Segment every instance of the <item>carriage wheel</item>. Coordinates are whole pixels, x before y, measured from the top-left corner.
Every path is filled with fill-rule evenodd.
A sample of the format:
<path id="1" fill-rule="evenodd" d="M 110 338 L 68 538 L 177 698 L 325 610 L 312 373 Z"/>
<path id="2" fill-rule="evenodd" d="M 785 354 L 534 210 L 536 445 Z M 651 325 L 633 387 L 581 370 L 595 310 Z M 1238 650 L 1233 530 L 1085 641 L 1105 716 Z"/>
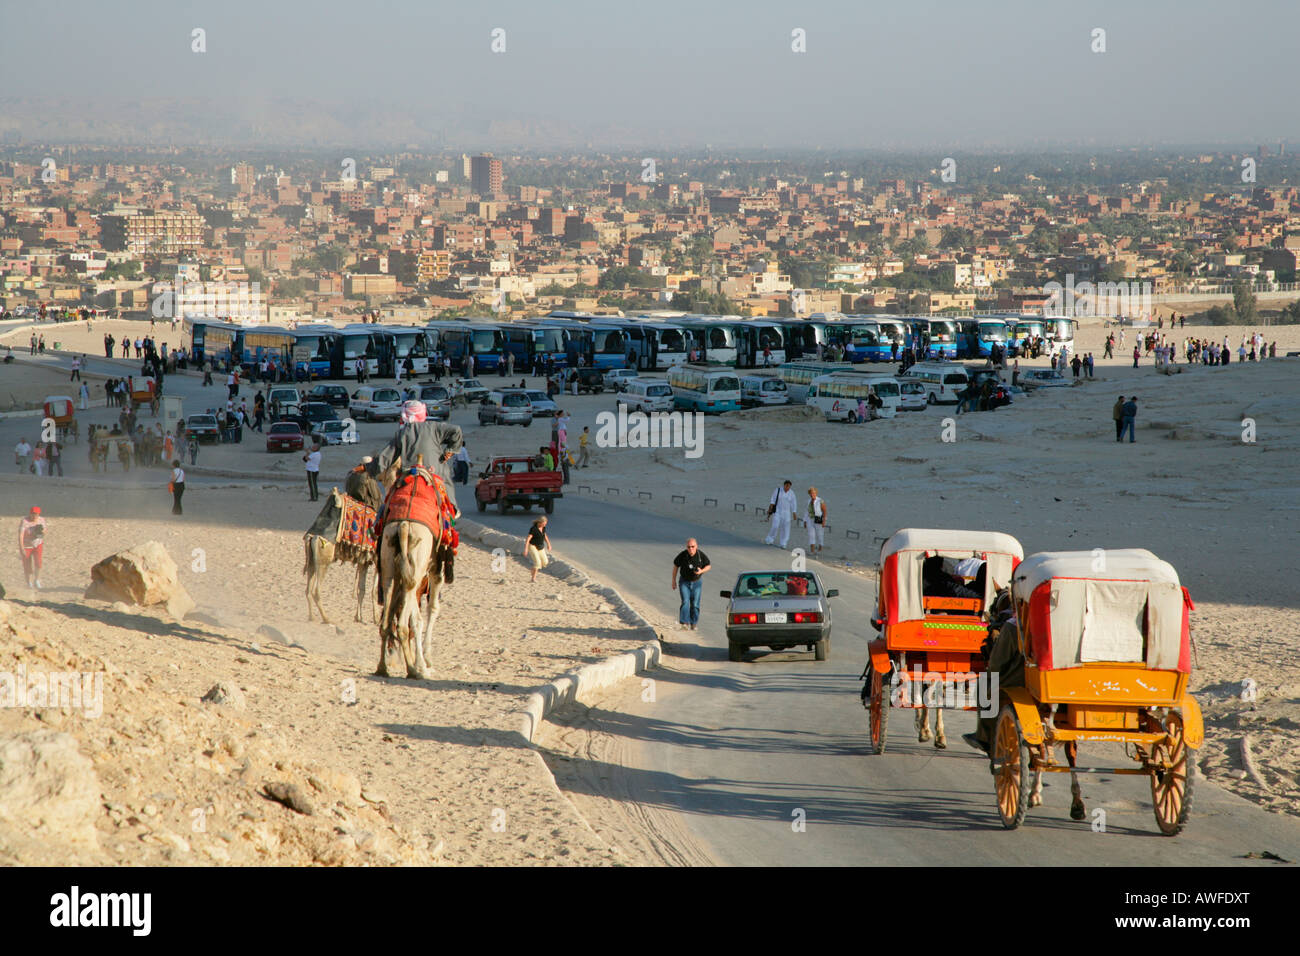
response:
<path id="1" fill-rule="evenodd" d="M 881 754 L 885 751 L 889 706 L 884 685 L 884 676 L 872 666 L 871 673 L 870 695 L 868 707 L 869 717 L 869 731 L 873 754 Z"/>
<path id="2" fill-rule="evenodd" d="M 1008 829 L 1017 828 L 1022 822 L 1028 807 L 1031 771 L 1031 758 L 1029 746 L 1020 731 L 1013 707 L 1005 705 L 1000 712 L 996 727 L 993 755 L 996 768 L 995 787 L 1000 818 L 1004 827 Z"/>
<path id="3" fill-rule="evenodd" d="M 1180 714 L 1171 712 L 1164 721 L 1166 738 L 1153 745 L 1151 759 L 1151 788 L 1156 821 L 1162 833 L 1171 836 L 1180 833 L 1187 823 L 1192 804 L 1194 767 L 1185 742 L 1183 720 Z"/>

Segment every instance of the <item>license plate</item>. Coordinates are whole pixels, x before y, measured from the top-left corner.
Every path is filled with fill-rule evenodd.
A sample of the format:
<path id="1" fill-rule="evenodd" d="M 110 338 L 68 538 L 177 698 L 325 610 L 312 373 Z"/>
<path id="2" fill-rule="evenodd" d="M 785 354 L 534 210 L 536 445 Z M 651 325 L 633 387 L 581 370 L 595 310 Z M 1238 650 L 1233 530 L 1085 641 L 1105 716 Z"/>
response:
<path id="1" fill-rule="evenodd" d="M 764 622 L 768 624 L 783 624 L 787 623 L 787 613 L 765 613 L 764 618 Z"/>

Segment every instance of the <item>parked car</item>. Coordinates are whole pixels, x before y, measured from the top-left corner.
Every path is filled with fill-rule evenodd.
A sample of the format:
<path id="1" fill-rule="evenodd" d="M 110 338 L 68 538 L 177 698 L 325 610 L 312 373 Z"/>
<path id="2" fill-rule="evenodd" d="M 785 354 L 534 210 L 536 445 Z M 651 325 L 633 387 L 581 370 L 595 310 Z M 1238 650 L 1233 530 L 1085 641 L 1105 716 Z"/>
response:
<path id="1" fill-rule="evenodd" d="M 626 405 L 629 410 L 641 411 L 646 413 L 671 411 L 674 403 L 672 389 L 665 379 L 639 378 L 627 384 L 623 393 L 616 399 L 616 403 Z"/>
<path id="2" fill-rule="evenodd" d="M 309 401 L 303 403 L 299 408 L 299 414 L 306 418 L 311 424 L 309 430 L 322 423 L 339 420 L 332 405 L 325 402 Z"/>
<path id="3" fill-rule="evenodd" d="M 278 386 L 269 389 L 266 399 L 268 411 L 273 414 L 277 411 L 287 413 L 295 411 L 302 401 L 301 391 L 294 387 Z"/>
<path id="4" fill-rule="evenodd" d="M 617 392 L 623 392 L 630 381 L 638 377 L 638 371 L 634 369 L 623 368 L 603 371 L 603 382 L 606 387 L 610 387 Z"/>
<path id="5" fill-rule="evenodd" d="M 349 405 L 350 397 L 345 386 L 332 384 L 318 384 L 309 391 L 306 397 L 309 402 L 324 402 L 336 407 L 345 407 Z"/>
<path id="6" fill-rule="evenodd" d="M 483 399 L 478 408 L 478 420 L 480 424 L 519 424 L 526 427 L 532 424 L 533 412 L 531 404 L 525 391 L 524 390 L 493 390 Z"/>
<path id="7" fill-rule="evenodd" d="M 311 433 L 312 440 L 324 446 L 329 445 L 355 444 L 359 441 L 354 420 L 350 419 L 334 420 L 318 423 Z"/>
<path id="8" fill-rule="evenodd" d="M 1060 372 L 1049 368 L 1037 368 L 1021 372 L 1020 381 L 1027 389 L 1046 387 L 1071 387 L 1073 381 L 1065 376 Z"/>
<path id="9" fill-rule="evenodd" d="M 453 395 L 458 399 L 463 400 L 467 405 L 479 403 L 487 394 L 489 390 L 474 378 L 463 378 L 456 380 L 452 388 Z"/>
<path id="10" fill-rule="evenodd" d="M 816 661 L 828 659 L 832 622 L 828 599 L 838 595 L 838 589 L 825 590 L 814 571 L 772 571 L 746 571 L 739 574 L 734 589 L 720 591 L 721 596 L 729 599 L 725 620 L 730 661 L 742 661 L 745 650 L 754 647 L 767 647 L 777 651 L 803 645 L 814 652 Z"/>
<path id="11" fill-rule="evenodd" d="M 525 390 L 533 409 L 533 417 L 555 417 L 558 413 L 558 406 L 543 390 Z"/>
<path id="12" fill-rule="evenodd" d="M 187 431 L 195 436 L 199 442 L 209 441 L 215 443 L 220 441 L 220 429 L 214 415 L 208 414 L 195 414 L 188 417 L 186 424 Z"/>
<path id="13" fill-rule="evenodd" d="M 427 418 L 435 420 L 448 421 L 450 417 L 452 398 L 452 394 L 446 387 L 436 384 L 425 384 L 420 387 L 418 395 L 420 401 L 426 404 Z"/>
<path id="14" fill-rule="evenodd" d="M 488 468 L 481 475 L 475 489 L 475 500 L 478 511 L 485 511 L 489 504 L 495 504 L 500 514 L 505 514 L 513 505 L 519 505 L 528 510 L 535 504 L 540 504 L 548 515 L 553 512 L 555 500 L 562 497 L 563 474 L 558 471 L 544 471 L 535 457 L 493 457 Z"/>
<path id="15" fill-rule="evenodd" d="M 385 418 L 395 421 L 399 419 L 403 402 L 402 394 L 395 388 L 386 386 L 362 386 L 353 392 L 349 406 L 350 415 L 356 420 L 376 421 Z"/>
<path id="16" fill-rule="evenodd" d="M 299 451 L 304 449 L 304 435 L 301 428 L 296 422 L 286 421 L 281 421 L 272 424 L 267 432 L 266 441 L 267 452 Z"/>
<path id="17" fill-rule="evenodd" d="M 592 367 L 583 367 L 566 373 L 566 384 L 575 373 L 578 379 L 578 393 L 587 392 L 599 394 L 605 390 L 604 374 L 602 370 Z"/>
<path id="18" fill-rule="evenodd" d="M 924 411 L 927 407 L 927 389 L 919 382 L 903 379 L 898 381 L 900 393 L 898 407 L 901 411 Z"/>

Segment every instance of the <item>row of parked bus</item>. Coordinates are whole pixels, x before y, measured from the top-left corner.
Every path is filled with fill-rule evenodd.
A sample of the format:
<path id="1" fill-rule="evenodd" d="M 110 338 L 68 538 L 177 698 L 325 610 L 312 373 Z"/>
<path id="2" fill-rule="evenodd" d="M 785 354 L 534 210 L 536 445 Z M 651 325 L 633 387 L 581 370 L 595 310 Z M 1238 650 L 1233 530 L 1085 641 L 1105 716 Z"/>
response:
<path id="1" fill-rule="evenodd" d="M 823 313 L 805 319 L 763 318 L 656 313 L 634 317 L 616 317 L 570 312 L 553 312 L 542 318 L 511 322 L 471 319 L 431 321 L 424 327 L 365 323 L 342 326 L 307 324 L 289 328 L 197 321 L 191 322 L 191 353 L 196 363 L 211 359 L 217 368 L 248 367 L 269 359 L 299 379 L 352 377 L 361 361 L 369 375 L 390 376 L 409 362 L 415 375 L 428 374 L 431 362 L 447 359 L 458 373 L 472 363 L 476 373 L 493 374 L 506 362 L 519 371 L 584 366 L 605 369 L 628 367 L 642 371 L 665 370 L 685 363 L 741 369 L 776 367 L 793 360 L 821 358 L 833 347 L 850 364 L 895 361 L 914 348 L 922 359 L 984 358 L 1001 348 L 1015 355 L 1033 341 L 1055 346 L 1072 344 L 1076 322 L 1070 319 L 1017 316 L 957 319 Z"/>

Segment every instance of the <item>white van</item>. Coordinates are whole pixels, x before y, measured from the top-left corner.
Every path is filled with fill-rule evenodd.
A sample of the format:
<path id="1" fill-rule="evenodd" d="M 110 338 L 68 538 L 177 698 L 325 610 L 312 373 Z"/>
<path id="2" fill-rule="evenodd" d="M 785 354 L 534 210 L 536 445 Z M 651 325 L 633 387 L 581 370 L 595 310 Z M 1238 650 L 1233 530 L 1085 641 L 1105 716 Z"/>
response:
<path id="1" fill-rule="evenodd" d="M 890 419 L 895 418 L 899 409 L 901 397 L 901 391 L 899 381 L 890 375 L 857 373 L 870 386 L 882 404 L 874 413 L 876 418 Z"/>
<path id="2" fill-rule="evenodd" d="M 877 417 L 894 417 L 898 399 L 898 386 L 895 380 L 886 376 L 876 376 L 853 372 L 836 372 L 815 378 L 808 388 L 805 403 L 822 411 L 827 421 L 845 421 L 856 424 L 862 417 L 870 418 L 870 397 L 874 394 L 884 402 L 885 396 L 879 394 L 881 389 L 889 389 L 892 406 L 887 416 L 883 408 L 877 411 Z M 863 405 L 863 415 L 859 415 L 859 402 Z"/>
<path id="3" fill-rule="evenodd" d="M 930 362 L 921 362 L 910 367 L 900 379 L 918 382 L 925 388 L 927 404 L 954 404 L 959 401 L 958 393 L 966 389 L 968 382 L 967 371 L 961 366 L 954 363 Z"/>
<path id="4" fill-rule="evenodd" d="M 785 382 L 779 377 L 768 375 L 753 375 L 741 377 L 741 404 L 747 407 L 758 405 L 781 405 L 790 403 L 789 392 Z"/>
<path id="5" fill-rule="evenodd" d="M 385 417 L 394 421 L 399 419 L 403 402 L 402 394 L 395 388 L 386 386 L 361 386 L 353 393 L 349 406 L 349 411 L 353 418 L 359 420 L 375 421 Z"/>
<path id="6" fill-rule="evenodd" d="M 636 378 L 628 381 L 625 388 L 617 397 L 617 403 L 625 405 L 631 410 L 646 412 L 670 411 L 673 406 L 673 392 L 667 381 L 653 378 Z"/>

